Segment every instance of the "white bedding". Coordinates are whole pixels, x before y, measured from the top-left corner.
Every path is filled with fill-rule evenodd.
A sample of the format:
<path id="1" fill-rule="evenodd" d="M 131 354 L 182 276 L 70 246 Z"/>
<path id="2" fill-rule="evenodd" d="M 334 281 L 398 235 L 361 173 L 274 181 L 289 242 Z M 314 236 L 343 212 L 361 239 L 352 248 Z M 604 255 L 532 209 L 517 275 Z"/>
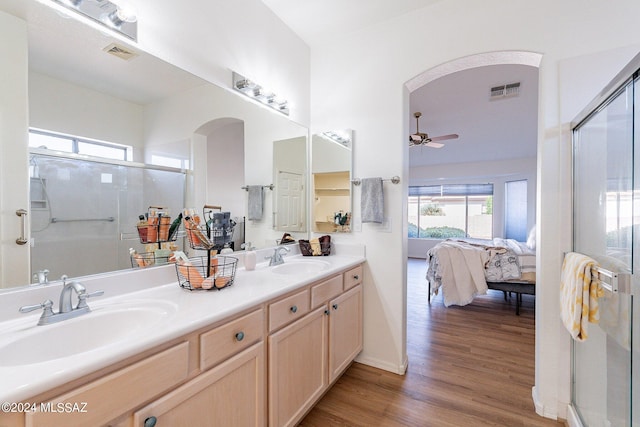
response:
<path id="1" fill-rule="evenodd" d="M 473 239 L 455 240 L 446 240 L 439 243 L 433 248 L 428 251 L 428 263 L 427 278 L 431 285 L 431 292 L 437 294 L 441 288 L 445 306 L 456 305 L 465 305 L 471 302 L 476 295 L 486 294 L 487 288 L 487 281 L 492 282 L 515 281 L 529 279 L 535 272 L 535 253 L 524 244 L 511 239 L 496 238 L 492 240 Z"/>

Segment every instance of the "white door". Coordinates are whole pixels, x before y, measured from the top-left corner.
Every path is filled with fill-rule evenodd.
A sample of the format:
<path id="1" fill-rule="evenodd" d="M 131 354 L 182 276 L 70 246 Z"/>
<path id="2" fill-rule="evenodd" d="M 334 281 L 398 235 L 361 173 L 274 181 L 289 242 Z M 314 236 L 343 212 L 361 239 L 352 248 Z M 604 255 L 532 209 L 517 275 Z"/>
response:
<path id="1" fill-rule="evenodd" d="M 303 208 L 305 204 L 304 189 L 304 179 L 302 174 L 283 171 L 278 171 L 278 178 L 276 186 L 277 201 L 275 214 L 276 218 L 276 229 L 281 231 L 294 232 L 306 230 L 305 212 Z"/>

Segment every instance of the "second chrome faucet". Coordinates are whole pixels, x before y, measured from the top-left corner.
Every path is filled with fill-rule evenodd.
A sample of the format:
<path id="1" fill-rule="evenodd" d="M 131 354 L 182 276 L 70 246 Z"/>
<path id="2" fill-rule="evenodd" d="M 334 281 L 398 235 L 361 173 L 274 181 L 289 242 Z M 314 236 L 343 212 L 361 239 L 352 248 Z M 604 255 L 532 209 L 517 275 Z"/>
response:
<path id="1" fill-rule="evenodd" d="M 279 246 L 274 249 L 274 253 L 270 256 L 265 257 L 265 259 L 270 259 L 269 266 L 273 266 L 281 264 L 285 263 L 284 262 L 284 260 L 282 256 L 282 251 L 287 252 L 291 251 L 290 250 L 290 249 L 284 246 Z"/>

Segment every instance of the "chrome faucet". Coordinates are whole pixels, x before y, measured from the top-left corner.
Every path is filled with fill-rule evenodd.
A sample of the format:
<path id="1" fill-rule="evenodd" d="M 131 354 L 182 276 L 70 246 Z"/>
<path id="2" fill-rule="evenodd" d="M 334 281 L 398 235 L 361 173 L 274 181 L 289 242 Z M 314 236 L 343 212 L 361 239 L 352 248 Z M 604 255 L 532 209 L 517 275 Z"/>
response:
<path id="1" fill-rule="evenodd" d="M 44 270 L 40 270 L 33 274 L 33 278 L 35 282 L 41 285 L 48 284 L 48 278 L 49 270 L 45 269 Z"/>
<path id="2" fill-rule="evenodd" d="M 42 308 L 43 312 L 38 322 L 38 325 L 45 325 L 73 318 L 91 311 L 86 301 L 90 297 L 100 296 L 104 294 L 102 290 L 87 294 L 85 286 L 78 282 L 74 281 L 67 283 L 67 276 L 62 276 L 63 284 L 59 300 L 59 310 L 57 314 L 53 310 L 53 302 L 49 299 L 40 304 L 25 306 L 19 308 L 20 313 L 27 313 Z M 78 297 L 78 304 L 73 308 L 72 293 L 74 290 Z"/>
<path id="3" fill-rule="evenodd" d="M 282 256 L 282 251 L 288 252 L 291 250 L 290 249 L 284 246 L 280 246 L 276 247 L 272 256 L 266 256 L 265 259 L 270 259 L 269 266 L 273 266 L 281 264 L 285 263 L 284 262 L 284 260 Z"/>
<path id="4" fill-rule="evenodd" d="M 86 290 L 85 286 L 78 282 L 74 281 L 67 283 L 66 281 L 66 277 L 63 277 L 63 287 L 60 295 L 59 304 L 59 313 L 65 313 L 73 311 L 72 293 L 72 289 L 78 296 L 80 302 L 80 295 L 86 294 Z"/>

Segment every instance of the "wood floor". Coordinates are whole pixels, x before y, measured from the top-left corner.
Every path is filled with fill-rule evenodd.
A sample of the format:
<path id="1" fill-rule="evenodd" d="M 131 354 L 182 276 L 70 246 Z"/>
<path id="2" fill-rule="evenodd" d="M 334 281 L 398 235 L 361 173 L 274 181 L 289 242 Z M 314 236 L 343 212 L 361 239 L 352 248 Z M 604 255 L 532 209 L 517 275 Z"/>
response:
<path id="1" fill-rule="evenodd" d="M 426 267 L 424 260 L 410 259 L 408 265 L 408 340 L 407 347 L 409 362 L 407 375 L 400 376 L 355 362 L 299 425 L 304 426 L 450 426 L 454 427 L 498 426 L 513 427 L 561 426 L 565 424 L 537 416 L 534 410 L 530 391 L 534 382 L 534 297 L 524 295 L 520 316 L 515 316 L 515 296 L 505 302 L 502 292 L 492 291 L 464 307 L 444 307 L 441 295 L 427 305 L 427 288 L 424 278 Z"/>

